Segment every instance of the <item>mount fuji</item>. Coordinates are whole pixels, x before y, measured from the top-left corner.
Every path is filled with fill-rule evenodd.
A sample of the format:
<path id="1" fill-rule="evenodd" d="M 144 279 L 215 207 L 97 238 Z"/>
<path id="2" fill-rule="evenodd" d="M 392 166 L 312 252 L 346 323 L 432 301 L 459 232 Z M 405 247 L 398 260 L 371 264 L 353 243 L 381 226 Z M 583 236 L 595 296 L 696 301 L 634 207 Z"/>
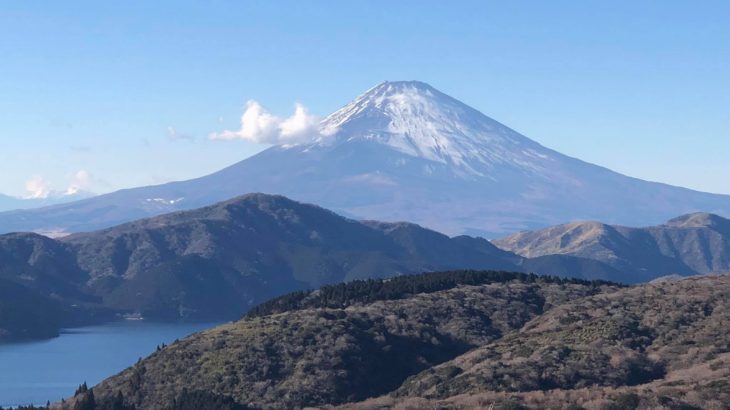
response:
<path id="1" fill-rule="evenodd" d="M 317 204 L 353 218 L 387 221 L 411 221 L 448 234 L 472 234 L 490 237 L 577 220 L 599 220 L 610 224 L 651 225 L 678 215 L 701 211 L 730 216 L 730 196 L 705 193 L 629 177 L 551 150 L 422 82 L 382 82 L 320 122 L 318 133 L 302 143 L 275 146 L 213 174 L 192 180 L 124 190 L 71 203 L 37 209 L 0 213 L 0 231 L 73 232 L 93 230 L 148 216 L 203 206 L 249 192 L 261 192 L 284 195 L 297 200 Z"/>

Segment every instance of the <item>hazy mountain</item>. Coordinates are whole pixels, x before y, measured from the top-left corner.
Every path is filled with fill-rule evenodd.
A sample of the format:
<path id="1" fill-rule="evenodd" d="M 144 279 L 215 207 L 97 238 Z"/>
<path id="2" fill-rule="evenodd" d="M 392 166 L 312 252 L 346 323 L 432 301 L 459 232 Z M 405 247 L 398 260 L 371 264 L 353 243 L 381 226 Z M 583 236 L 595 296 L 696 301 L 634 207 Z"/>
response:
<path id="1" fill-rule="evenodd" d="M 635 228 L 609 225 L 597 222 L 580 222 L 556 226 L 536 231 L 515 234 L 493 242 L 500 247 L 529 258 L 560 254 L 592 259 L 611 266 L 627 275 L 634 275 L 637 282 L 644 281 L 667 275 L 689 275 L 716 272 L 730 271 L 730 220 L 712 214 L 696 213 L 679 217 L 661 225 L 643 228 Z"/>
<path id="2" fill-rule="evenodd" d="M 192 180 L 120 191 L 77 202 L 37 210 L 0 213 L 0 231 L 88 231 L 152 215 L 204 206 L 248 192 L 265 192 L 285 195 L 298 200 L 314 203 L 351 217 L 389 221 L 408 220 L 448 234 L 470 233 L 491 236 L 576 220 L 590 219 L 630 225 L 654 224 L 683 213 L 702 211 L 730 215 L 730 196 L 708 194 L 627 177 L 550 150 L 426 84 L 418 82 L 385 82 L 371 89 L 322 121 L 319 135 L 306 143 L 274 146 L 256 155 L 211 175 Z"/>
<path id="3" fill-rule="evenodd" d="M 52 193 L 46 197 L 40 198 L 24 198 L 0 194 L 0 212 L 5 211 L 26 209 L 30 209 L 71 202 L 92 197 L 92 193 L 84 191 L 78 191 L 72 194 L 60 193 Z"/>
<path id="4" fill-rule="evenodd" d="M 730 276 L 710 276 L 629 287 L 496 272 L 471 272 L 437 273 L 327 287 L 315 292 L 293 294 L 271 301 L 242 320 L 199 333 L 164 348 L 92 389 L 101 402 L 122 396 L 124 403 L 142 408 L 172 408 L 185 402 L 192 392 L 211 401 L 230 400 L 243 408 L 290 409 L 310 408 L 379 409 L 391 408 L 446 409 L 484 408 L 655 409 L 727 408 L 730 380 L 730 334 L 725 330 L 730 317 Z M 82 394 L 69 403 L 84 399 Z"/>
<path id="5" fill-rule="evenodd" d="M 57 239 L 29 233 L 0 235 L 0 276 L 67 305 L 99 306 L 120 313 L 142 313 L 145 317 L 167 320 L 192 319 L 219 319 L 237 317 L 254 305 L 287 292 L 350 280 L 393 276 L 416 272 L 462 268 L 478 269 L 527 270 L 543 273 L 606 279 L 623 278 L 619 272 L 601 263 L 564 255 L 529 260 L 499 249 L 485 239 L 462 236 L 452 238 L 410 223 L 389 223 L 351 220 L 319 207 L 293 201 L 281 196 L 250 194 L 207 207 L 149 218 L 90 233 L 80 233 Z"/>

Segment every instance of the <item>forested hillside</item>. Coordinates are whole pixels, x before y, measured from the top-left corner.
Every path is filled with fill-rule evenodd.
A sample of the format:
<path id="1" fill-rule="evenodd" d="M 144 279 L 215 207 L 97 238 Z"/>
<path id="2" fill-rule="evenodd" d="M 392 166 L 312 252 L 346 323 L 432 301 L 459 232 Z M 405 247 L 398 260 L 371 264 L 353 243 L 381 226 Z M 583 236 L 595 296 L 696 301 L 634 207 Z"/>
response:
<path id="1" fill-rule="evenodd" d="M 291 294 L 261 306 L 239 321 L 202 332 L 163 348 L 146 359 L 93 388 L 95 398 L 106 399 L 122 395 L 124 404 L 145 408 L 167 408 L 193 391 L 212 400 L 229 400 L 243 407 L 273 409 L 338 406 L 351 409 L 412 408 L 437 409 L 486 407 L 505 408 L 635 409 L 727 408 L 730 379 L 730 339 L 726 330 L 730 322 L 730 276 L 708 276 L 628 287 L 606 283 L 497 272 L 458 271 L 331 286 L 315 292 Z M 70 406 L 81 398 L 65 403 Z"/>

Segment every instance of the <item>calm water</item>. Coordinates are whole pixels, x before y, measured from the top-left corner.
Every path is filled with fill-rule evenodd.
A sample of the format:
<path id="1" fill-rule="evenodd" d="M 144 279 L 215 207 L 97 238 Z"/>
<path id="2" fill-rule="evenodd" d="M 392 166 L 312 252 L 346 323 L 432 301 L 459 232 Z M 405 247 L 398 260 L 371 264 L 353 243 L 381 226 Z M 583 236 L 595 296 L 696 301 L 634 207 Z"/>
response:
<path id="1" fill-rule="evenodd" d="M 53 402 L 72 395 L 79 384 L 85 381 L 91 386 L 135 363 L 139 357 L 144 357 L 154 351 L 157 345 L 171 342 L 195 332 L 212 327 L 214 323 L 200 324 L 170 324 L 150 323 L 143 321 L 129 321 L 99 326 L 69 329 L 56 338 L 39 342 L 0 345 L 0 406 L 6 407 L 29 404 L 44 405 L 48 399 Z"/>

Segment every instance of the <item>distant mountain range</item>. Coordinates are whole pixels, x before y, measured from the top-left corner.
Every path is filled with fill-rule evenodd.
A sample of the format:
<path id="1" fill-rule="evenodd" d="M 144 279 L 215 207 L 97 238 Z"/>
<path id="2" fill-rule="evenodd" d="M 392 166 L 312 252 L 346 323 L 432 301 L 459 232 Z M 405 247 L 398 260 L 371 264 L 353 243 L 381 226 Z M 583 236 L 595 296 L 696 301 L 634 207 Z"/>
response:
<path id="1" fill-rule="evenodd" d="M 18 210 L 38 208 L 53 205 L 71 202 L 92 197 L 92 193 L 84 191 L 79 191 L 72 194 L 60 193 L 54 193 L 42 198 L 24 198 L 1 194 L 0 195 L 0 212 L 14 210 Z"/>
<path id="2" fill-rule="evenodd" d="M 730 271 L 730 220 L 712 214 L 696 213 L 675 218 L 662 225 L 643 228 L 607 225 L 599 222 L 579 222 L 561 225 L 535 231 L 518 233 L 493 242 L 499 247 L 529 258 L 534 258 L 549 255 L 565 255 L 576 256 L 601 262 L 612 267 L 638 282 L 648 281 L 664 275 L 690 275 Z"/>
<path id="3" fill-rule="evenodd" d="M 708 276 L 628 287 L 599 283 L 496 272 L 459 271 L 409 276 L 386 281 L 359 282 L 323 288 L 319 291 L 293 294 L 269 302 L 254 315 L 191 336 L 167 346 L 92 388 L 96 403 L 118 402 L 117 408 L 273 409 L 334 408 L 343 410 L 424 409 L 725 409 L 730 401 L 730 331 L 730 276 Z M 82 392 L 65 402 L 71 406 L 88 403 L 90 393 Z"/>
<path id="4" fill-rule="evenodd" d="M 10 281 L 27 289 L 39 298 L 55 301 L 73 314 L 60 324 L 108 317 L 109 312 L 138 314 L 157 320 L 234 319 L 255 305 L 287 292 L 358 279 L 386 277 L 418 272 L 460 268 L 526 271 L 592 278 L 622 278 L 618 271 L 602 263 L 565 255 L 525 258 L 499 249 L 485 239 L 462 236 L 452 238 L 410 223 L 389 223 L 351 220 L 319 207 L 296 202 L 281 196 L 250 194 L 207 207 L 149 218 L 90 233 L 80 233 L 54 240 L 31 232 L 0 235 L 0 280 Z M 24 333 L 16 328 L 15 335 Z"/>
<path id="5" fill-rule="evenodd" d="M 385 82 L 371 89 L 322 121 L 317 135 L 305 143 L 275 146 L 216 173 L 192 180 L 120 191 L 76 202 L 39 209 L 0 213 L 0 231 L 73 232 L 90 231 L 145 217 L 204 206 L 249 192 L 263 192 L 286 195 L 297 200 L 318 204 L 350 217 L 394 222 L 406 220 L 452 235 L 464 233 L 492 238 L 527 229 L 534 229 L 574 220 L 599 220 L 606 223 L 639 226 L 659 223 L 677 215 L 701 211 L 730 216 L 730 196 L 704 193 L 628 177 L 553 151 L 424 83 L 411 82 Z"/>

